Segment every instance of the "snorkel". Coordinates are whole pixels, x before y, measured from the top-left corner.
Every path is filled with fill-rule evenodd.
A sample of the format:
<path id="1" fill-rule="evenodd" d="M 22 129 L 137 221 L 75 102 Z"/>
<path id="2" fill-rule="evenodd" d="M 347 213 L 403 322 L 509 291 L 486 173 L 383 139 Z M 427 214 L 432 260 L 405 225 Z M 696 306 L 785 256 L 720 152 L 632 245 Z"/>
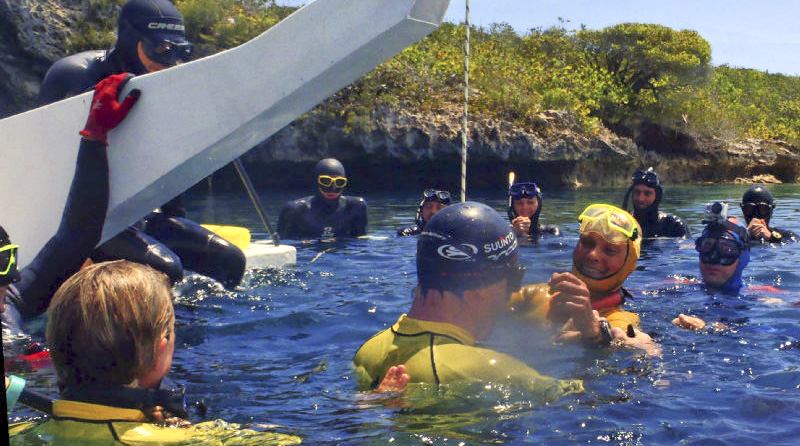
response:
<path id="1" fill-rule="evenodd" d="M 580 271 L 577 255 L 577 245 L 573 255 L 573 266 L 572 273 L 586 284 L 593 297 L 603 297 L 619 290 L 627 278 L 634 270 L 640 254 L 641 242 L 641 229 L 635 218 L 627 212 L 612 205 L 600 204 L 591 204 L 579 216 L 581 234 L 595 233 L 602 237 L 607 243 L 626 246 L 626 258 L 620 269 L 605 277 L 598 278 L 589 276 Z"/>

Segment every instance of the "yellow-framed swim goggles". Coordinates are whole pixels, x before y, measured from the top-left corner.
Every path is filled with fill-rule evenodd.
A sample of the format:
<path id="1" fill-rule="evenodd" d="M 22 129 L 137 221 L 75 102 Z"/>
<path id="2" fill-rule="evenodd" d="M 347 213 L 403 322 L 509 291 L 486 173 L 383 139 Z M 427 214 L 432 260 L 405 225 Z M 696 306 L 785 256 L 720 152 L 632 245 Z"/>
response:
<path id="1" fill-rule="evenodd" d="M 635 218 L 627 212 L 615 206 L 603 204 L 592 204 L 585 209 L 579 216 L 580 228 L 580 233 L 591 232 L 595 232 L 600 234 L 604 239 L 610 243 L 619 244 L 624 244 L 630 241 L 636 241 L 640 238 L 641 230 L 639 225 Z"/>
<path id="2" fill-rule="evenodd" d="M 348 183 L 348 179 L 346 177 L 340 176 L 318 175 L 318 184 L 323 187 L 333 187 L 341 189 L 345 187 Z"/>
<path id="3" fill-rule="evenodd" d="M 7 244 L 7 245 L 0 247 L 0 284 L 4 283 L 3 279 L 7 276 L 11 279 L 16 278 L 16 259 L 19 246 L 15 244 Z M 15 277 L 9 277 L 13 275 Z"/>

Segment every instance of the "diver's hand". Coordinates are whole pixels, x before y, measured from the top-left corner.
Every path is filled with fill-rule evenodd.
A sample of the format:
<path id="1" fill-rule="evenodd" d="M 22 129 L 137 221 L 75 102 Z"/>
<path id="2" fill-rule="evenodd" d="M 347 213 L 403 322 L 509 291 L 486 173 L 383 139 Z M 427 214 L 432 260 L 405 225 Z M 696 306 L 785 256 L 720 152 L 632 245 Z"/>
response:
<path id="1" fill-rule="evenodd" d="M 404 390 L 410 379 L 410 375 L 407 373 L 404 364 L 390 367 L 380 384 L 374 391 L 378 393 L 393 392 L 400 392 Z"/>
<path id="2" fill-rule="evenodd" d="M 601 322 L 605 318 L 601 318 L 596 310 L 592 310 L 592 315 L 591 319 L 576 323 L 576 318 L 569 319 L 561 328 L 558 335 L 554 338 L 556 342 L 586 341 L 591 344 L 597 342 L 599 345 L 601 338 Z"/>
<path id="3" fill-rule="evenodd" d="M 770 239 L 772 236 L 771 232 L 768 228 L 765 221 L 763 219 L 753 218 L 748 225 L 748 231 L 751 237 L 757 239 Z"/>
<path id="4" fill-rule="evenodd" d="M 512 220 L 512 226 L 516 234 L 528 234 L 531 226 L 531 221 L 529 217 L 518 216 Z"/>
<path id="5" fill-rule="evenodd" d="M 612 336 L 612 346 L 623 347 L 642 350 L 647 356 L 654 357 L 660 357 L 662 353 L 660 345 L 654 341 L 650 335 L 629 325 L 627 332 L 619 328 L 612 328 L 611 332 Z"/>
<path id="6" fill-rule="evenodd" d="M 706 325 L 705 321 L 698 317 L 686 315 L 681 313 L 677 317 L 672 320 L 673 325 L 682 328 L 692 330 L 700 330 L 704 329 Z"/>
<path id="7" fill-rule="evenodd" d="M 107 145 L 107 133 L 121 123 L 140 96 L 141 92 L 137 89 L 133 90 L 122 102 L 118 101 L 118 93 L 133 76 L 127 72 L 109 76 L 98 83 L 95 88 L 90 111 L 85 127 L 80 133 L 85 139 L 97 141 Z"/>
<path id="8" fill-rule="evenodd" d="M 586 284 L 572 273 L 567 272 L 553 274 L 549 283 L 552 295 L 548 317 L 551 321 L 560 323 L 572 318 L 575 328 L 588 338 L 596 337 L 600 332 L 599 316 L 592 310 L 590 293 Z"/>

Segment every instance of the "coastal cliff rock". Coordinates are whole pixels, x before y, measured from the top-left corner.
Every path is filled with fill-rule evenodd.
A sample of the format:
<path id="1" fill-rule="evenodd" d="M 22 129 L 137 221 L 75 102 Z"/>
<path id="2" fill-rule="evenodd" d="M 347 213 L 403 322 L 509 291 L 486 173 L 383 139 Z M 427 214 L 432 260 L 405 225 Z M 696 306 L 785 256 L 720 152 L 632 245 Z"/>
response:
<path id="1" fill-rule="evenodd" d="M 534 129 L 522 128 L 501 120 L 473 117 L 470 123 L 469 172 L 470 183 L 477 187 L 503 187 L 508 170 L 514 170 L 523 178 L 533 178 L 549 187 L 616 186 L 627 184 L 632 170 L 653 165 L 669 183 L 726 182 L 768 174 L 783 182 L 795 182 L 800 175 L 800 148 L 784 142 L 749 139 L 737 141 L 698 137 L 672 129 L 648 123 L 627 132 L 631 137 L 620 136 L 605 127 L 595 134 L 584 131 L 566 111 L 546 111 L 539 116 L 539 125 Z M 247 154 L 245 160 L 256 169 L 262 168 L 280 172 L 287 169 L 268 169 L 274 165 L 311 164 L 321 158 L 331 156 L 339 158 L 360 175 L 364 183 L 381 185 L 387 188 L 412 181 L 423 187 L 438 181 L 456 187 L 460 173 L 461 129 L 459 110 L 440 110 L 429 113 L 417 113 L 405 110 L 380 109 L 372 113 L 370 130 L 348 130 L 346 123 L 313 112 L 289 125 Z M 277 183 L 301 184 L 308 180 L 278 173 L 260 180 L 266 184 Z M 310 169 L 289 169 L 302 172 Z"/>
<path id="2" fill-rule="evenodd" d="M 17 113 L 35 106 L 41 80 L 49 67 L 54 61 L 65 55 L 70 30 L 84 14 L 89 2 L 85 0 L 0 0 L 0 117 Z"/>
<path id="3" fill-rule="evenodd" d="M 725 182 L 769 175 L 782 182 L 795 182 L 800 174 L 800 148 L 784 142 L 749 139 L 737 141 L 698 137 L 678 129 L 647 123 L 628 128 L 586 130 L 566 111 L 546 111 L 538 115 L 535 125 L 522 127 L 506 121 L 478 116 L 471 117 L 468 174 L 471 187 L 504 187 L 508 170 L 516 170 L 521 179 L 535 179 L 548 187 L 618 186 L 628 183 L 632 170 L 653 165 L 668 183 Z M 372 111 L 365 124 L 353 125 L 340 116 L 334 102 L 329 102 L 309 112 L 248 153 L 244 160 L 255 169 L 267 171 L 270 175 L 255 176 L 255 180 L 263 184 L 306 185 L 309 165 L 326 156 L 339 157 L 354 173 L 354 187 L 387 189 L 400 185 L 428 186 L 437 181 L 455 188 L 460 174 L 461 130 L 461 110 L 458 104 L 431 111 L 379 107 Z M 0 0 L 0 118 L 35 107 L 40 81 L 51 64 L 65 55 L 72 32 L 88 19 L 91 0 Z"/>

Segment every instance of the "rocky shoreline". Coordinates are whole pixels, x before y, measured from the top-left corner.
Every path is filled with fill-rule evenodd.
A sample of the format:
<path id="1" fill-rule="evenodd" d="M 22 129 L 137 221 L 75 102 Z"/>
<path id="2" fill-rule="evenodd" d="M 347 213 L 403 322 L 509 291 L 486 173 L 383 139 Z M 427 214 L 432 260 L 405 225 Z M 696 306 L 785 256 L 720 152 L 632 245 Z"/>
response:
<path id="1" fill-rule="evenodd" d="M 596 135 L 587 133 L 565 111 L 548 111 L 540 114 L 537 128 L 521 128 L 508 122 L 477 116 L 471 122 L 469 174 L 470 187 L 497 187 L 505 184 L 507 171 L 512 169 L 536 179 L 548 187 L 575 188 L 594 186 L 620 186 L 628 182 L 630 172 L 637 168 L 653 165 L 669 183 L 725 182 L 746 182 L 754 177 L 781 182 L 796 182 L 800 174 L 800 148 L 780 141 L 748 140 L 731 141 L 697 137 L 675 128 L 646 123 L 632 129 L 601 129 Z M 249 152 L 244 161 L 255 170 L 265 169 L 276 174 L 255 177 L 255 181 L 264 185 L 278 184 L 297 185 L 307 184 L 303 174 L 309 165 L 324 156 L 338 157 L 353 171 L 358 171 L 362 187 L 389 189 L 397 185 L 426 187 L 435 179 L 447 185 L 458 185 L 461 138 L 460 109 L 454 108 L 423 113 L 411 110 L 380 108 L 373 110 L 368 130 L 350 128 L 342 121 L 323 113 L 310 113 L 294 122 Z M 63 55 L 70 29 L 86 14 L 88 0 L 21 0 L 13 2 L 0 1 L 0 118 L 34 107 L 40 81 L 49 65 Z M 217 175 L 223 184 L 233 177 L 223 172 Z"/>

